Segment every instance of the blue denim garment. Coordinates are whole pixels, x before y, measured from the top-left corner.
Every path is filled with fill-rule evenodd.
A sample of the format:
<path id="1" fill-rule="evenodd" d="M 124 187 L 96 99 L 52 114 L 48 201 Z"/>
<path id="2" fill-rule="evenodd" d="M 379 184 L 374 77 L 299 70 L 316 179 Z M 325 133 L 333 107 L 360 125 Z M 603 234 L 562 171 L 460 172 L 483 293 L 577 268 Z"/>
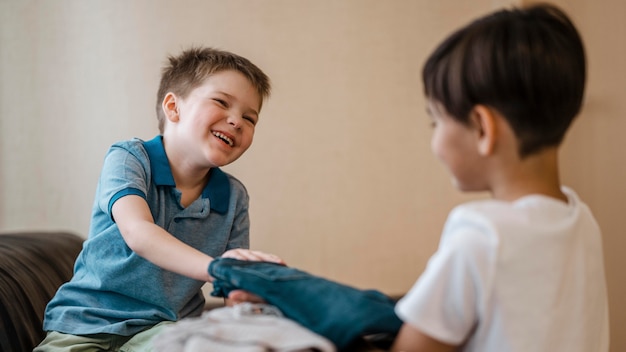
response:
<path id="1" fill-rule="evenodd" d="M 208 268 L 209 274 L 214 278 L 212 296 L 226 297 L 231 290 L 242 289 L 262 297 L 266 302 L 279 308 L 285 316 L 297 322 L 307 328 L 329 339 L 341 350 L 347 347 L 363 335 L 382 333 L 397 334 L 402 323 L 394 311 L 395 302 L 381 292 L 373 290 L 361 290 L 324 279 L 296 269 L 273 263 L 264 262 L 242 261 L 230 258 L 216 258 Z"/>

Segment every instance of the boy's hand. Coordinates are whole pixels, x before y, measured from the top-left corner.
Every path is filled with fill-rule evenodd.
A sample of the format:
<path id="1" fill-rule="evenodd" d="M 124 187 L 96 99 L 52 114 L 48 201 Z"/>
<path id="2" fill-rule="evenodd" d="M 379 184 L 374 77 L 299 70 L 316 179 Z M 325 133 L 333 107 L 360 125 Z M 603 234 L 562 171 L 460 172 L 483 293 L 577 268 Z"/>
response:
<path id="1" fill-rule="evenodd" d="M 256 295 L 244 290 L 234 290 L 229 293 L 227 300 L 225 300 L 226 306 L 231 306 L 242 303 L 246 302 L 253 303 L 267 303 L 262 298 Z"/>
<path id="2" fill-rule="evenodd" d="M 221 257 L 226 258 L 231 258 L 240 260 L 253 261 L 260 261 L 271 262 L 279 264 L 285 265 L 285 262 L 279 257 L 275 255 L 262 252 L 237 248 L 239 249 L 232 249 L 225 252 Z"/>
<path id="3" fill-rule="evenodd" d="M 230 258 L 249 261 L 258 261 L 271 262 L 283 265 L 286 265 L 284 261 L 279 257 L 275 255 L 262 252 L 244 249 L 231 249 L 222 254 L 221 258 Z M 225 302 L 226 306 L 232 306 L 236 304 L 247 302 L 254 303 L 265 303 L 265 301 L 260 297 L 247 291 L 241 290 L 234 290 L 229 293 L 228 298 L 225 298 Z"/>

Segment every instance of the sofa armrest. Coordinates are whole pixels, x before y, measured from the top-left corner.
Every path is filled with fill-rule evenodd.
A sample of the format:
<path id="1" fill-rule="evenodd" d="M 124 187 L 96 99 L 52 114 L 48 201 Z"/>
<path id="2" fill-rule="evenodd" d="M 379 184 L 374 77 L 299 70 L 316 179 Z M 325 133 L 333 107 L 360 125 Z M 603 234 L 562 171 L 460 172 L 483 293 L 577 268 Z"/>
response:
<path id="1" fill-rule="evenodd" d="M 60 285 L 69 280 L 72 276 L 74 262 L 82 247 L 83 239 L 75 234 L 66 232 L 25 232 L 21 233 L 6 233 L 0 234 L 0 351 L 31 351 L 45 336 L 42 326 L 45 307 Z"/>

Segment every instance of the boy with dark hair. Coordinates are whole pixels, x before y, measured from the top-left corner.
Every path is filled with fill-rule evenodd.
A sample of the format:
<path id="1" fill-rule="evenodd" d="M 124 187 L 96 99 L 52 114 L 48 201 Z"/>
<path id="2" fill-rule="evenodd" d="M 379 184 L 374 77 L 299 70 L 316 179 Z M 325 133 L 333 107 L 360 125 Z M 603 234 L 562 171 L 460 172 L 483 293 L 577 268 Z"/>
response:
<path id="1" fill-rule="evenodd" d="M 433 152 L 449 170 L 454 184 L 462 191 L 489 191 L 494 199 L 466 203 L 454 209 L 447 220 L 437 252 L 432 256 L 424 273 L 396 306 L 396 313 L 404 322 L 392 351 L 608 351 L 608 310 L 600 229 L 589 209 L 570 188 L 561 185 L 558 169 L 558 148 L 582 105 L 586 72 L 584 48 L 576 28 L 562 11 L 552 5 L 537 5 L 521 9 L 502 10 L 479 19 L 453 33 L 428 58 L 423 70 L 423 83 L 434 130 L 431 145 Z"/>
<path id="2" fill-rule="evenodd" d="M 228 52 L 207 48 L 192 48 L 169 60 L 169 65 L 164 69 L 158 94 L 157 113 L 161 135 L 149 141 L 135 139 L 115 143 L 106 154 L 95 198 L 89 235 L 76 261 L 73 279 L 61 287 L 46 308 L 44 328 L 49 334 L 35 351 L 105 350 L 110 351 L 151 351 L 151 338 L 167 324 L 185 317 L 199 315 L 203 309 L 204 297 L 200 287 L 212 280 L 207 271 L 212 259 L 218 256 L 247 260 L 258 260 L 282 263 L 281 259 L 272 255 L 249 250 L 248 194 L 242 183 L 219 168 L 238 159 L 251 145 L 263 100 L 268 97 L 270 90 L 269 79 L 261 70 L 245 58 Z"/>

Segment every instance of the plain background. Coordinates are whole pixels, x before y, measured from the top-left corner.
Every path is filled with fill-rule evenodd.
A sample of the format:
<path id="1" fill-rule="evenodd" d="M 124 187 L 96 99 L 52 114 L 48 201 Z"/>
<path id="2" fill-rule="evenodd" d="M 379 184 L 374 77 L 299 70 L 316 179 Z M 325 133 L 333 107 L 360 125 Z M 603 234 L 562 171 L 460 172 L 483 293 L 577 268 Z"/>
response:
<path id="1" fill-rule="evenodd" d="M 67 229 L 86 236 L 96 183 L 105 152 L 114 141 L 136 137 L 150 139 L 157 134 L 154 106 L 160 70 L 167 56 L 193 45 L 208 45 L 232 51 L 251 59 L 273 79 L 274 93 L 264 107 L 252 147 L 239 161 L 225 168 L 245 183 L 251 196 L 252 247 L 281 255 L 291 266 L 362 288 L 376 288 L 390 294 L 402 294 L 413 284 L 437 246 L 440 231 L 450 209 L 461 202 L 487 196 L 483 194 L 461 194 L 451 186 L 447 173 L 430 152 L 430 129 L 422 95 L 420 72 L 425 57 L 451 30 L 497 8 L 529 1 L 453 0 L 225 0 L 221 1 L 107 0 L 0 0 L 0 231 Z M 626 2 L 619 0 L 555 0 L 573 17 L 586 42 L 590 68 L 585 108 L 567 138 L 561 156 L 563 182 L 577 190 L 595 212 L 603 229 L 612 325 L 612 351 L 626 351 L 626 313 L 623 300 L 626 296 L 624 219 L 626 127 L 626 21 Z"/>

